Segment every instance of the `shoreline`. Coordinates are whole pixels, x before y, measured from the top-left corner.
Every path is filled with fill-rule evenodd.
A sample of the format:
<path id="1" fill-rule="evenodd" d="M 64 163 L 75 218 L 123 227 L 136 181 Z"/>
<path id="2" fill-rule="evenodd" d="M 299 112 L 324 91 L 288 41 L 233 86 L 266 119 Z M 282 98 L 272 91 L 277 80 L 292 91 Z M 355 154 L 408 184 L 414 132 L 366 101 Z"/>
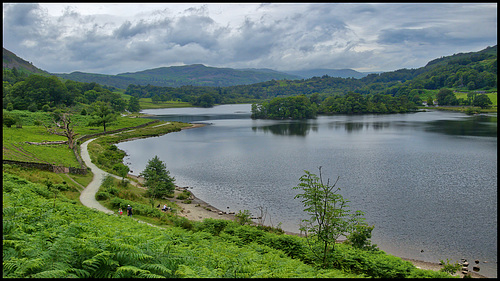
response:
<path id="1" fill-rule="evenodd" d="M 228 213 L 217 208 L 202 200 L 195 196 L 193 192 L 190 191 L 191 195 L 191 203 L 187 204 L 182 202 L 183 200 L 176 199 L 175 197 L 185 189 L 189 190 L 189 187 L 180 187 L 176 185 L 174 198 L 165 199 L 176 204 L 181 208 L 178 216 L 184 217 L 190 220 L 197 221 L 201 221 L 206 218 L 218 219 L 233 220 L 233 222 L 236 218 L 234 213 Z M 403 260 L 411 262 L 415 266 L 420 269 L 438 271 L 443 267 L 438 263 L 418 260 L 400 257 Z M 472 278 L 489 278 L 473 271 L 469 271 Z M 144 178 L 129 174 L 129 177 L 136 179 L 140 183 L 142 184 Z M 295 235 L 300 236 L 300 234 L 288 231 L 284 231 L 285 234 L 290 235 Z M 454 275 L 463 277 L 464 275 L 459 272 Z"/>
<path id="2" fill-rule="evenodd" d="M 191 203 L 187 204 L 182 202 L 184 200 L 177 200 L 175 197 L 184 190 L 190 187 L 180 187 L 176 185 L 174 198 L 169 198 L 168 200 L 177 204 L 181 209 L 178 215 L 194 221 L 201 221 L 206 218 L 218 219 L 235 220 L 236 218 L 234 213 L 228 213 L 219 209 L 196 197 L 193 192 L 190 191 L 191 195 Z M 416 267 L 421 269 L 438 271 L 443 267 L 438 263 L 418 260 L 400 257 L 403 260 L 411 262 Z M 191 126 L 180 128 L 183 130 L 197 128 L 206 126 L 208 124 L 198 123 L 191 123 Z M 489 278 L 473 271 L 468 271 L 472 278 Z M 137 180 L 142 185 L 144 178 L 130 174 L 128 176 Z M 301 236 L 301 234 L 287 231 L 284 231 L 284 234 Z M 464 277 L 460 270 L 453 276 L 459 276 Z"/>

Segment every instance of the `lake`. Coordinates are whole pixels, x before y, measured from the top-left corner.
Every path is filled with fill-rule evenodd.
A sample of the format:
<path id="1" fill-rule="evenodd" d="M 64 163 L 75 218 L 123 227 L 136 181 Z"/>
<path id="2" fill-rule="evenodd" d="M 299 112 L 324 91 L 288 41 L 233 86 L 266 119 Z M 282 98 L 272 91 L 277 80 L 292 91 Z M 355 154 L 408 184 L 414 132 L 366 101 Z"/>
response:
<path id="1" fill-rule="evenodd" d="M 480 274 L 490 277 L 497 277 L 497 116 L 468 116 L 462 113 L 438 111 L 383 115 L 342 115 L 320 116 L 316 119 L 304 121 L 280 120 L 251 120 L 250 115 L 250 104 L 240 105 L 224 105 L 211 108 L 188 108 L 144 110 L 143 113 L 154 114 L 156 119 L 209 124 L 203 127 L 168 134 L 163 136 L 120 143 L 117 147 L 128 153 L 124 161 L 136 176 L 145 169 L 148 161 L 156 155 L 164 162 L 179 186 L 187 186 L 199 198 L 219 209 L 228 211 L 249 210 L 257 217 L 265 209 L 266 225 L 281 226 L 282 229 L 298 233 L 300 220 L 306 218 L 301 202 L 293 197 L 300 192 L 294 189 L 305 170 L 318 175 L 318 166 L 322 167 L 323 178 L 333 181 L 339 176 L 338 186 L 343 197 L 350 201 L 350 209 L 363 211 L 368 224 L 375 225 L 371 241 L 387 253 L 402 257 L 432 262 L 449 259 L 455 262 L 465 257 L 472 265 L 476 259 L 480 260 Z"/>

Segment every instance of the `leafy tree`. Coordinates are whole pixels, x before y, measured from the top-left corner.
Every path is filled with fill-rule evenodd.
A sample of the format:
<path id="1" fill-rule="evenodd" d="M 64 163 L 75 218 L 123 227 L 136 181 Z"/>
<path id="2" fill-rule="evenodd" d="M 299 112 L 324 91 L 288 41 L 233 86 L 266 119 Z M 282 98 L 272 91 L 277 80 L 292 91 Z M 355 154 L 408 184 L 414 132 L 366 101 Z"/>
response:
<path id="1" fill-rule="evenodd" d="M 307 239 L 320 247 L 312 251 L 317 258 L 321 260 L 324 267 L 326 267 L 328 258 L 335 250 L 335 242 L 342 235 L 347 236 L 356 230 L 356 226 L 363 222 L 364 218 L 360 217 L 364 214 L 360 210 L 353 213 L 348 209 L 350 201 L 345 200 L 338 192 L 341 188 L 335 188 L 340 176 L 332 186 L 329 179 L 324 184 L 321 172 L 321 167 L 319 167 L 319 177 L 307 171 L 300 179 L 301 183 L 297 186 L 293 188 L 304 191 L 294 197 L 301 198 L 305 208 L 304 211 L 310 215 L 310 218 L 302 220 L 303 224 L 299 229 L 305 232 Z"/>
<path id="2" fill-rule="evenodd" d="M 473 102 L 474 107 L 475 106 L 478 106 L 482 108 L 488 108 L 491 104 L 492 106 L 492 102 L 488 96 L 484 94 L 479 94 L 481 95 L 476 96 Z"/>
<path id="3" fill-rule="evenodd" d="M 102 125 L 104 129 L 104 132 L 106 132 L 106 125 L 116 120 L 117 116 L 116 115 L 108 104 L 101 101 L 98 101 L 94 103 L 93 108 L 94 106 L 94 111 L 93 115 L 94 117 L 89 123 L 90 126 L 98 126 Z"/>
<path id="4" fill-rule="evenodd" d="M 117 172 L 120 177 L 122 177 L 121 185 L 126 186 L 126 182 L 125 178 L 126 178 L 130 169 L 127 165 L 125 165 L 122 163 L 116 163 L 112 168 L 113 170 Z"/>
<path id="5" fill-rule="evenodd" d="M 166 169 L 166 165 L 156 156 L 149 160 L 147 165 L 144 171 L 142 171 L 140 175 L 144 177 L 145 181 L 145 185 L 148 189 L 147 190 L 147 196 L 153 199 L 156 198 L 162 198 L 162 197 L 172 193 L 174 191 L 175 187 L 174 183 L 175 179 L 174 177 L 170 176 L 170 172 Z"/>
<path id="6" fill-rule="evenodd" d="M 427 105 L 429 106 L 433 106 L 433 101 L 434 101 L 432 96 L 428 96 L 427 100 L 425 101 L 427 101 Z"/>
<path id="7" fill-rule="evenodd" d="M 445 88 L 441 88 L 443 89 L 440 89 L 436 97 L 437 100 L 439 105 L 454 105 L 458 104 L 457 99 L 455 95 L 452 90 Z"/>
<path id="8" fill-rule="evenodd" d="M 16 123 L 16 122 L 15 118 L 10 115 L 11 114 L 5 114 L 4 112 L 3 117 L 3 124 L 7 126 L 9 128 Z"/>
<path id="9" fill-rule="evenodd" d="M 128 111 L 133 112 L 139 112 L 141 108 L 140 109 L 139 98 L 134 96 L 133 96 L 129 99 L 128 104 L 128 108 L 127 106 Z"/>
<path id="10" fill-rule="evenodd" d="M 206 93 L 197 98 L 193 104 L 199 106 L 207 108 L 212 107 L 215 103 L 215 98 L 210 94 Z"/>

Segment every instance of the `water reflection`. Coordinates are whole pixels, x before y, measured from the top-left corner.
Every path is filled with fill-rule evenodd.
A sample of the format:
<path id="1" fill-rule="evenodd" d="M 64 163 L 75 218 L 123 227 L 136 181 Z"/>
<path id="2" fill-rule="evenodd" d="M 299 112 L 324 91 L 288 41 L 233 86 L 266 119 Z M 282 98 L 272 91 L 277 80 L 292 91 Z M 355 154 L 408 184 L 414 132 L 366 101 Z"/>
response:
<path id="1" fill-rule="evenodd" d="M 427 131 L 444 133 L 450 135 L 474 136 L 497 137 L 497 116 L 475 116 L 464 120 L 436 120 L 428 123 Z"/>
<path id="2" fill-rule="evenodd" d="M 282 123 L 265 126 L 252 126 L 252 131 L 257 132 L 271 133 L 275 135 L 288 136 L 299 136 L 304 137 L 308 134 L 310 130 L 317 131 L 318 129 L 317 124 L 305 122 L 293 122 L 291 123 Z"/>

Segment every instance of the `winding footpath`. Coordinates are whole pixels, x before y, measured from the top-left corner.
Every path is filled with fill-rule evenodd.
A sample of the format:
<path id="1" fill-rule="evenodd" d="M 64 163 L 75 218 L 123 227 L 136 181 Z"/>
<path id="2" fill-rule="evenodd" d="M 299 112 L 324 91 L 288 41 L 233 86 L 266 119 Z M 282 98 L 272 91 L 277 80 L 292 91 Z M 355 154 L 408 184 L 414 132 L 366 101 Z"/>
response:
<path id="1" fill-rule="evenodd" d="M 106 213 L 113 214 L 114 212 L 108 209 L 103 206 L 95 199 L 95 195 L 99 189 L 101 183 L 104 178 L 108 173 L 100 169 L 95 165 L 91 162 L 87 147 L 89 143 L 96 138 L 85 141 L 81 146 L 81 156 L 87 167 L 89 167 L 94 175 L 93 179 L 85 189 L 81 192 L 80 199 L 81 203 L 86 207 L 93 208 Z"/>

